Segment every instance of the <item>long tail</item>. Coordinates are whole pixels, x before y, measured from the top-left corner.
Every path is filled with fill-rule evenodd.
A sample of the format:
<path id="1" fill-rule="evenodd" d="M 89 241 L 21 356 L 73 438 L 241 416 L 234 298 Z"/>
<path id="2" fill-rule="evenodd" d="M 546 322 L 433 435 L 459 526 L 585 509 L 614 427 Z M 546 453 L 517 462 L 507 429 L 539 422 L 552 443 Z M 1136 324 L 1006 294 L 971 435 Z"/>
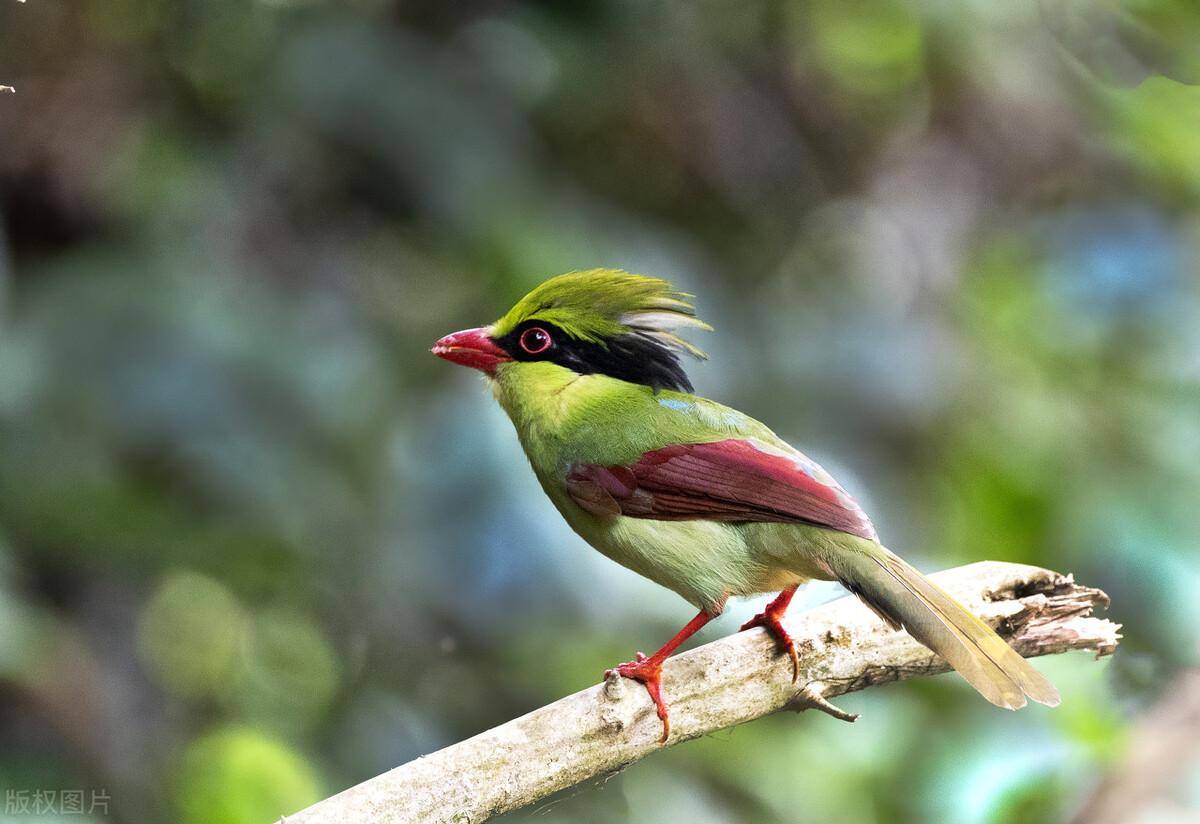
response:
<path id="1" fill-rule="evenodd" d="M 829 560 L 840 581 L 894 628 L 904 628 L 916 639 L 945 659 L 984 697 L 997 706 L 1016 710 L 1026 705 L 1026 697 L 1049 706 L 1059 705 L 1060 697 L 1055 687 L 980 619 L 971 613 L 943 590 L 889 550 L 880 547 L 845 549 Z"/>

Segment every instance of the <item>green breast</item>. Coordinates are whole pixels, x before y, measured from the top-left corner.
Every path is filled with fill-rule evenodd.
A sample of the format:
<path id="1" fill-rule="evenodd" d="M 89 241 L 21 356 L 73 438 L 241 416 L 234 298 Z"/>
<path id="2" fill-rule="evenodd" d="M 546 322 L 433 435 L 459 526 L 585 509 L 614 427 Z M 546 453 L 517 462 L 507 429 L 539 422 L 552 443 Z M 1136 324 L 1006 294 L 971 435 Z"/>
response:
<path id="1" fill-rule="evenodd" d="M 535 470 L 552 473 L 576 463 L 627 464 L 635 462 L 643 453 L 674 444 L 709 442 L 734 437 L 756 437 L 774 443 L 782 443 L 767 427 L 740 412 L 697 396 L 669 390 L 654 391 L 647 387 L 596 374 L 581 376 L 561 366 L 547 363 L 515 363 L 503 365 L 497 372 L 494 387 L 495 395 L 512 420 Z"/>

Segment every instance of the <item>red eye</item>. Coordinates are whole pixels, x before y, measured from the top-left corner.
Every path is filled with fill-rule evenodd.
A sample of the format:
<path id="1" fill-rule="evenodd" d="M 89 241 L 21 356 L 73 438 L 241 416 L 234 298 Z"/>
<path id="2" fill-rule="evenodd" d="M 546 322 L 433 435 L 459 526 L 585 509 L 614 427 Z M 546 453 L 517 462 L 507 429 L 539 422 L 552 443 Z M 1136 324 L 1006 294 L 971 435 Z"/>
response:
<path id="1" fill-rule="evenodd" d="M 544 352 L 549 349 L 552 343 L 552 339 L 549 333 L 544 329 L 540 327 L 532 327 L 525 330 L 520 337 L 519 342 L 522 349 L 527 353 L 531 355 L 536 355 Z"/>

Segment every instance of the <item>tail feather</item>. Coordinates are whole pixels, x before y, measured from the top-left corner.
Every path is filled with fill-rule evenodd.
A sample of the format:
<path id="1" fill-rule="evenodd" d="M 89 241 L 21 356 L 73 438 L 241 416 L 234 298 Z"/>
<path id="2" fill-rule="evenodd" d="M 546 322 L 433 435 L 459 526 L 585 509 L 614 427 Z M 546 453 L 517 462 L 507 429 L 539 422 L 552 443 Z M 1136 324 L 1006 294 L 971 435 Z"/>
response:
<path id="1" fill-rule="evenodd" d="M 886 548 L 867 552 L 852 551 L 839 554 L 832 566 L 845 585 L 893 627 L 903 626 L 914 638 L 944 658 L 982 695 L 992 703 L 1003 708 L 1018 709 L 1026 705 L 1026 697 L 1051 707 L 1061 702 L 1056 688 L 979 618 L 971 613 L 943 590 Z"/>

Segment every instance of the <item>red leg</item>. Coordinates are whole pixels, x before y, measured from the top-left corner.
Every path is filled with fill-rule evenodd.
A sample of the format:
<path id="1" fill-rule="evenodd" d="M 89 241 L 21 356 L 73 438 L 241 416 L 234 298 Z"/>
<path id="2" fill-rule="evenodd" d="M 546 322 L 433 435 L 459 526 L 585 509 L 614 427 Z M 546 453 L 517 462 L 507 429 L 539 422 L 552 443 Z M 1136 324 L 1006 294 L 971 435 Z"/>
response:
<path id="1" fill-rule="evenodd" d="M 621 664 L 606 672 L 606 677 L 612 673 L 641 682 L 645 687 L 656 707 L 658 716 L 663 724 L 663 733 L 659 743 L 666 742 L 670 732 L 670 725 L 668 709 L 662 695 L 662 664 L 681 644 L 716 616 L 702 610 L 658 651 L 648 658 L 639 650 L 634 661 Z"/>
<path id="2" fill-rule="evenodd" d="M 794 642 L 781 624 L 780 619 L 798 588 L 798 585 L 793 585 L 781 591 L 777 597 L 759 614 L 741 626 L 740 630 L 746 630 L 755 627 L 762 626 L 774 637 L 781 648 L 791 657 L 793 671 L 792 680 L 794 684 L 798 680 L 799 666 L 798 653 Z"/>

